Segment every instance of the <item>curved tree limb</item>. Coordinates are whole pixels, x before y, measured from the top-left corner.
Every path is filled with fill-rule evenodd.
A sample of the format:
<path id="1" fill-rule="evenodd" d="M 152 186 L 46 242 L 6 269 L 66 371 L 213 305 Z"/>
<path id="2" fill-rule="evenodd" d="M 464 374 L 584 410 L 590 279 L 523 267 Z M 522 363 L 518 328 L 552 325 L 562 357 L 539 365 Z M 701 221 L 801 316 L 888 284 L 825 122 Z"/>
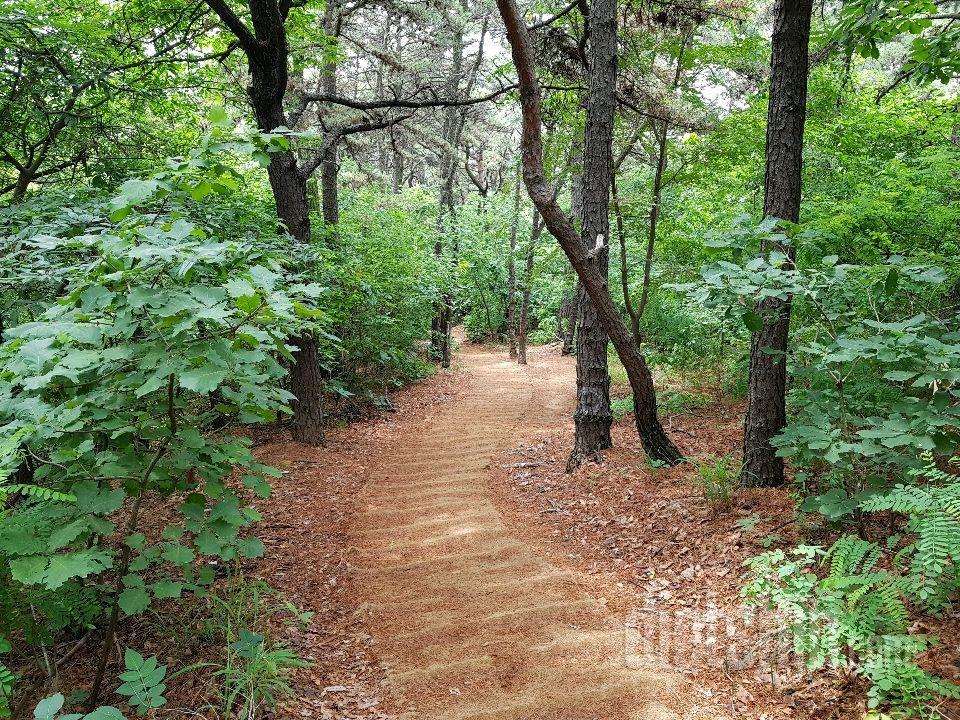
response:
<path id="1" fill-rule="evenodd" d="M 588 252 L 575 228 L 559 206 L 544 174 L 540 91 L 527 31 L 514 0 L 497 0 L 497 5 L 503 20 L 519 80 L 522 117 L 521 153 L 524 179 L 529 195 L 540 213 L 548 230 L 557 240 L 569 260 L 596 309 L 600 320 L 626 370 L 633 391 L 637 429 L 645 451 L 651 458 L 672 464 L 680 463 L 682 455 L 666 434 L 657 417 L 656 397 L 652 376 L 643 356 L 634 344 L 629 330 L 610 298 L 607 282 L 589 261 Z"/>

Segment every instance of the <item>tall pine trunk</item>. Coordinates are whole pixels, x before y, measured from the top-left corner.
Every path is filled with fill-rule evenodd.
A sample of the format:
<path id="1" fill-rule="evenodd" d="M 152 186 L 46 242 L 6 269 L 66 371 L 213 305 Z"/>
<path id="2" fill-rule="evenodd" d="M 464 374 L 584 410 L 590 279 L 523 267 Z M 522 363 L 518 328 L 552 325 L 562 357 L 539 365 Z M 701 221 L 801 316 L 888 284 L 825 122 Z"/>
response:
<path id="1" fill-rule="evenodd" d="M 571 355 L 574 351 L 574 347 L 578 318 L 577 299 L 579 295 L 580 286 L 572 267 L 568 265 L 564 271 L 564 283 L 566 287 L 560 304 L 558 320 L 558 326 L 562 355 Z M 582 229 L 580 222 L 582 218 L 582 176 L 579 172 L 571 175 L 571 220 L 576 224 L 578 231 Z"/>
<path id="2" fill-rule="evenodd" d="M 333 141 L 321 165 L 321 201 L 324 220 L 328 225 L 335 226 L 339 221 L 338 173 L 339 175 L 338 143 Z M 335 59 L 329 59 L 324 65 L 322 81 L 322 88 L 325 95 L 332 96 L 337 94 L 337 64 Z M 324 15 L 324 32 L 331 37 L 339 36 L 339 29 L 337 25 L 338 5 L 337 0 L 327 0 Z"/>
<path id="3" fill-rule="evenodd" d="M 799 220 L 802 178 L 802 154 L 806 106 L 812 0 L 777 0 L 774 20 L 766 144 L 764 215 L 795 223 Z M 744 425 L 743 464 L 741 484 L 752 487 L 770 487 L 784 484 L 784 465 L 769 442 L 786 426 L 785 396 L 787 375 L 786 366 L 792 301 L 769 298 L 760 303 L 759 310 L 765 320 L 763 328 L 752 334 L 747 408 Z M 792 265 L 794 257 L 793 246 L 781 247 Z M 766 253 L 775 248 L 768 242 L 763 249 Z"/>
<path id="4" fill-rule="evenodd" d="M 441 297 L 435 305 L 431 341 L 433 355 L 443 368 L 450 368 L 452 356 L 453 282 L 457 263 L 458 245 L 456 237 L 454 190 L 458 164 L 458 148 L 465 123 L 465 119 L 460 109 L 454 106 L 445 107 L 442 132 L 443 148 L 441 155 L 441 164 L 437 234 L 435 253 L 437 259 L 442 261 L 445 239 L 449 240 L 450 256 L 448 265 L 449 279 L 448 285 Z M 464 72 L 464 36 L 462 26 L 454 29 L 451 73 L 446 87 L 448 97 L 455 98 L 459 96 L 461 82 Z"/>
<path id="5" fill-rule="evenodd" d="M 590 261 L 603 279 L 608 277 L 609 253 L 609 205 L 611 179 L 613 167 L 612 146 L 617 68 L 617 29 L 616 0 L 594 0 L 590 7 L 590 29 L 589 42 L 590 76 L 587 101 L 582 184 L 582 237 Z M 576 339 L 577 367 L 577 398 L 574 447 L 568 461 L 568 469 L 574 469 L 587 459 L 600 460 L 601 451 L 612 446 L 610 431 L 613 418 L 610 403 L 610 379 L 608 369 L 608 339 L 594 305 L 581 287 L 578 293 L 578 331 Z"/>

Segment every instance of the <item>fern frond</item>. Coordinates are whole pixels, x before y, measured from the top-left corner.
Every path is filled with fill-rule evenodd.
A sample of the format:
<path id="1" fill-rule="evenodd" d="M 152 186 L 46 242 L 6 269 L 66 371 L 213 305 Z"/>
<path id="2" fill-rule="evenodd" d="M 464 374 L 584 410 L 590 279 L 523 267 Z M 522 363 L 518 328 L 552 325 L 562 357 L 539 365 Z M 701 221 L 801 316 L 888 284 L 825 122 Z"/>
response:
<path id="1" fill-rule="evenodd" d="M 19 494 L 39 500 L 72 503 L 76 502 L 76 497 L 70 494 L 60 492 L 47 488 L 39 486 L 27 484 L 13 484 L 4 487 L 4 491 L 10 494 Z"/>

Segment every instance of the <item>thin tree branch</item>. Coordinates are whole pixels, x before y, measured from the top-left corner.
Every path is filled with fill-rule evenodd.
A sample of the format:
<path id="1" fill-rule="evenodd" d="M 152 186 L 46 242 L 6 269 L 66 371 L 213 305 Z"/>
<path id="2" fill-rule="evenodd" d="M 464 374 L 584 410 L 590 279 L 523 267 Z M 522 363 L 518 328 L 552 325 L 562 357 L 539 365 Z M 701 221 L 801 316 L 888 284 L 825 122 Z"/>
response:
<path id="1" fill-rule="evenodd" d="M 530 33 L 547 26 L 566 15 L 576 7 L 582 0 L 573 0 L 563 9 L 554 15 L 544 20 L 527 27 L 527 32 Z"/>
<path id="2" fill-rule="evenodd" d="M 358 110 L 369 110 L 395 108 L 410 109 L 416 109 L 442 107 L 458 107 L 474 105 L 494 100 L 502 95 L 520 87 L 516 82 L 501 87 L 482 96 L 463 99 L 442 98 L 436 97 L 425 100 L 406 99 L 398 98 L 367 101 L 350 99 L 345 97 L 320 93 L 305 93 L 302 99 L 306 102 L 313 102 L 328 103 Z"/>

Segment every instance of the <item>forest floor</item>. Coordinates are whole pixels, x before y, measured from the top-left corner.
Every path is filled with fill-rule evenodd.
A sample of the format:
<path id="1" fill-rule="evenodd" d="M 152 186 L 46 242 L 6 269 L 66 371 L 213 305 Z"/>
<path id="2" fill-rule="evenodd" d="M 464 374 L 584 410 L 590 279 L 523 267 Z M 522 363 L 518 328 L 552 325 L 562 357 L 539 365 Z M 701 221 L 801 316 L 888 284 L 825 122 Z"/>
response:
<path id="1" fill-rule="evenodd" d="M 574 399 L 574 363 L 552 347 L 534 348 L 528 367 L 514 365 L 503 350 L 464 346 L 452 370 L 397 394 L 394 414 L 331 432 L 327 448 L 314 449 L 278 440 L 258 448 L 259 457 L 288 471 L 265 511 L 266 558 L 251 569 L 316 616 L 309 632 L 289 630 L 291 642 L 316 665 L 299 673 L 294 696 L 281 708 L 283 717 L 577 720 L 704 718 L 852 717 L 857 710 L 825 681 L 810 682 L 794 664 L 791 678 L 781 639 L 740 610 L 741 560 L 762 550 L 765 537 L 790 514 L 792 503 L 783 492 L 739 493 L 729 507 L 712 508 L 689 482 L 693 467 L 653 469 L 644 461 L 629 417 L 615 426 L 615 446 L 601 465 L 589 464 L 573 475 L 564 473 Z M 687 457 L 722 454 L 739 444 L 739 409 L 721 404 L 707 412 L 665 418 Z M 757 526 L 751 531 L 736 525 L 744 517 Z"/>

